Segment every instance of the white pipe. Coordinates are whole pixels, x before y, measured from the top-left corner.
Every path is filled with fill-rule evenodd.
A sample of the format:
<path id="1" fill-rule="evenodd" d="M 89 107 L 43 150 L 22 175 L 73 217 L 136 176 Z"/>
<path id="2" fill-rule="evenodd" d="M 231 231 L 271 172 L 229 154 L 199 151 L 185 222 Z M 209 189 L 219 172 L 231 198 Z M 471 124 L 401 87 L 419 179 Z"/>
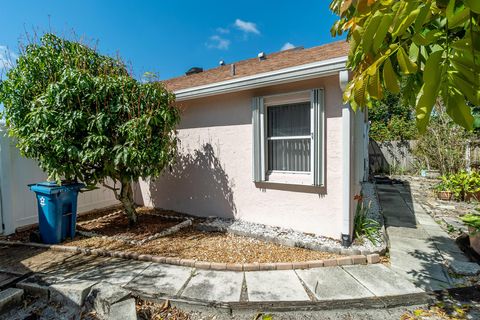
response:
<path id="1" fill-rule="evenodd" d="M 342 196 L 342 241 L 348 246 L 351 239 L 350 229 L 351 223 L 350 211 L 351 203 L 351 172 L 351 106 L 347 103 L 342 106 L 342 148 L 343 160 L 342 173 L 343 177 L 342 190 L 343 195 Z M 341 71 L 339 74 L 340 88 L 344 91 L 348 82 L 348 71 Z"/>

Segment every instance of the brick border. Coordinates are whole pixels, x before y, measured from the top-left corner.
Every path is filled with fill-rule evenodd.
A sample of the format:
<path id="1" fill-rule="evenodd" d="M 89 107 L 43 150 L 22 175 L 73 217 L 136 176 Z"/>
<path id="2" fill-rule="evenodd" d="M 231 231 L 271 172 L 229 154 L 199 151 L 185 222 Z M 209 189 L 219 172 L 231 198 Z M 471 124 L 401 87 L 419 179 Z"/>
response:
<path id="1" fill-rule="evenodd" d="M 54 245 L 26 242 L 0 240 L 0 245 L 13 245 L 26 246 L 49 249 L 62 252 L 72 252 L 89 255 L 112 257 L 159 263 L 173 265 L 193 267 L 197 269 L 208 270 L 237 271 L 283 270 L 306 269 L 314 268 L 336 266 L 353 265 L 363 265 L 380 263 L 380 258 L 379 254 L 375 254 L 346 256 L 330 259 L 296 262 L 256 263 L 233 263 L 235 264 L 200 261 L 189 259 L 184 259 L 169 257 L 156 256 L 147 254 L 129 253 L 118 251 L 82 248 L 75 246 Z"/>

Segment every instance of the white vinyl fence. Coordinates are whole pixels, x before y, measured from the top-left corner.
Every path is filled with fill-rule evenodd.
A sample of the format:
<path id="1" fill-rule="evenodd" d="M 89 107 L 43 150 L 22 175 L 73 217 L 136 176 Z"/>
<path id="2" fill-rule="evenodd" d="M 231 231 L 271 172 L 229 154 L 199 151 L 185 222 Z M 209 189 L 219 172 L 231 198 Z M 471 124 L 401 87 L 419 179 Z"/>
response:
<path id="1" fill-rule="evenodd" d="M 30 191 L 27 185 L 34 183 L 41 182 L 46 180 L 46 176 L 38 166 L 35 161 L 22 157 L 10 138 L 7 135 L 5 128 L 0 123 L 0 234 L 9 234 L 14 233 L 17 228 L 32 224 L 37 223 L 37 208 L 34 193 Z M 102 188 L 92 191 L 84 192 L 79 195 L 78 208 L 79 213 L 110 206 L 118 204 L 111 190 Z"/>

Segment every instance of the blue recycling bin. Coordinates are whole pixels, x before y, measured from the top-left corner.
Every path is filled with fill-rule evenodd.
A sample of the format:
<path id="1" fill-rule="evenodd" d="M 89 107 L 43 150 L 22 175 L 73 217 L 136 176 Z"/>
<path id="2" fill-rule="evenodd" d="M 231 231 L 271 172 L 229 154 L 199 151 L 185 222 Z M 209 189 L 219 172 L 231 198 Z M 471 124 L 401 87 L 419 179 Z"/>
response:
<path id="1" fill-rule="evenodd" d="M 74 238 L 76 229 L 77 211 L 77 204 L 78 192 L 86 185 L 79 183 L 71 183 L 59 185 L 54 182 L 41 182 L 43 183 L 32 184 L 28 185 L 31 191 L 35 192 L 37 201 L 40 235 L 42 242 L 49 244 L 54 244 L 62 242 L 68 237 Z"/>

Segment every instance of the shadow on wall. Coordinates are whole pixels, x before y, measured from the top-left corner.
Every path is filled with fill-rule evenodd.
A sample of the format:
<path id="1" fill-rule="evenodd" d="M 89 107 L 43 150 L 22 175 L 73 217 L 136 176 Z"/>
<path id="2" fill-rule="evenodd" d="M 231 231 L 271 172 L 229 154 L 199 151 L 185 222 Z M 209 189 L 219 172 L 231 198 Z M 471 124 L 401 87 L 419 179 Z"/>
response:
<path id="1" fill-rule="evenodd" d="M 213 147 L 210 143 L 206 143 L 201 148 L 196 150 L 192 153 L 178 154 L 176 159 L 176 163 L 170 172 L 165 172 L 160 178 L 150 183 L 150 190 L 152 205 L 156 207 L 178 211 L 198 216 L 218 216 L 226 218 L 235 218 L 237 210 L 234 202 L 233 183 L 229 178 L 216 155 Z"/>

